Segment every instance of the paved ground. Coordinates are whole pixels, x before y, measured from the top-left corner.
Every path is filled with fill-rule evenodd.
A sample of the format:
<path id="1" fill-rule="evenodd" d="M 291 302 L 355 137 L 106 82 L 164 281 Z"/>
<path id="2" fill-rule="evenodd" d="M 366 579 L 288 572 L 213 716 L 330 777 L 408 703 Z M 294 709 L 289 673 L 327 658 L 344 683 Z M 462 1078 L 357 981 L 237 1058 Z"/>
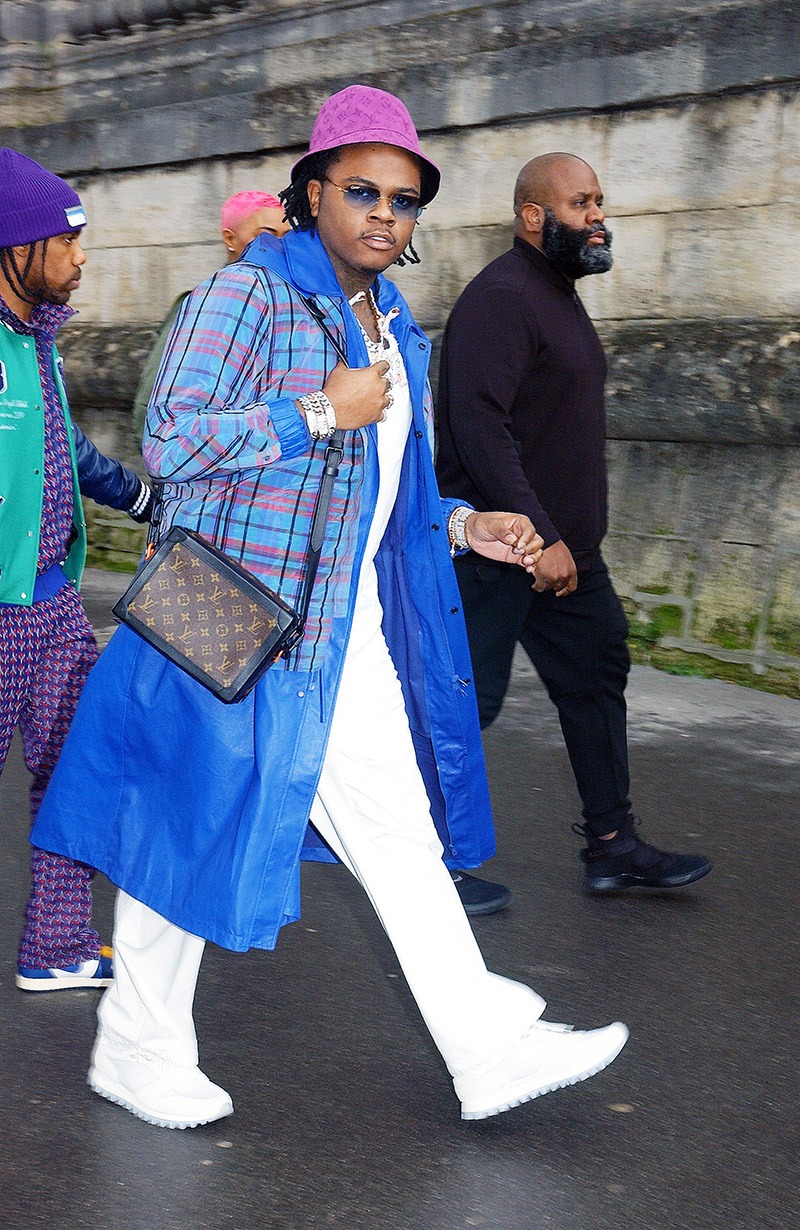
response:
<path id="1" fill-rule="evenodd" d="M 533 983 L 550 1001 L 549 1016 L 586 1025 L 620 1017 L 630 1025 L 632 1038 L 619 1060 L 600 1077 L 483 1123 L 461 1124 L 445 1071 L 416 1015 L 394 959 L 360 892 L 341 868 L 306 868 L 303 920 L 285 931 L 277 952 L 237 956 L 212 948 L 205 959 L 197 1006 L 204 1068 L 233 1094 L 238 1112 L 222 1123 L 182 1134 L 152 1128 L 90 1093 L 83 1083 L 97 997 L 92 991 L 27 996 L 13 987 L 13 953 L 26 891 L 25 775 L 16 752 L 0 784 L 6 842 L 0 855 L 0 922 L 4 976 L 0 982 L 0 1025 L 6 1045 L 0 1070 L 0 1225 L 11 1230 L 253 1230 L 320 1230 L 331 1225 L 356 1230 L 762 1230 L 798 1226 L 797 912 L 800 705 L 723 684 L 635 669 L 630 688 L 632 760 L 636 805 L 654 839 L 714 857 L 713 875 L 682 893 L 587 900 L 578 889 L 573 786 L 553 714 L 530 671 L 521 662 L 504 712 L 485 740 L 496 807 L 500 854 L 486 870 L 514 886 L 516 902 L 503 914 L 475 922 L 490 967 Z M 94 574 L 85 588 L 97 627 L 107 626 L 108 578 Z M 109 935 L 112 890 L 98 881 L 95 919 Z"/>

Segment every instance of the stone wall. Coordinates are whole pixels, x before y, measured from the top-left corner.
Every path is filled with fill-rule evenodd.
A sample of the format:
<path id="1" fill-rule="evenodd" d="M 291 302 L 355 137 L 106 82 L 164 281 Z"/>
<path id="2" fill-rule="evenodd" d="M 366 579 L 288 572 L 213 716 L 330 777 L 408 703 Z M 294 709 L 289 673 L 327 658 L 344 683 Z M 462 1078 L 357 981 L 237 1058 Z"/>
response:
<path id="1" fill-rule="evenodd" d="M 220 201 L 242 187 L 280 188 L 308 136 L 312 114 L 327 94 L 356 79 L 397 91 L 408 101 L 430 154 L 443 168 L 443 191 L 423 217 L 418 244 L 424 263 L 396 275 L 419 317 L 435 334 L 464 283 L 510 241 L 510 192 L 521 163 L 545 149 L 570 149 L 593 164 L 606 191 L 617 258 L 612 273 L 584 281 L 580 290 L 609 348 L 609 452 L 613 517 L 606 552 L 635 622 L 639 653 L 673 669 L 703 669 L 797 694 L 800 687 L 800 329 L 797 322 L 800 250 L 793 233 L 800 168 L 800 10 L 787 0 L 680 0 L 665 10 L 661 0 L 522 0 L 491 4 L 468 0 L 374 0 L 370 3 L 160 0 L 3 2 L 0 23 L 0 138 L 73 178 L 86 204 L 91 261 L 76 305 L 82 314 L 64 335 L 73 398 L 83 406 L 127 407 L 148 338 L 176 294 L 214 271 L 223 256 L 216 226 Z"/>

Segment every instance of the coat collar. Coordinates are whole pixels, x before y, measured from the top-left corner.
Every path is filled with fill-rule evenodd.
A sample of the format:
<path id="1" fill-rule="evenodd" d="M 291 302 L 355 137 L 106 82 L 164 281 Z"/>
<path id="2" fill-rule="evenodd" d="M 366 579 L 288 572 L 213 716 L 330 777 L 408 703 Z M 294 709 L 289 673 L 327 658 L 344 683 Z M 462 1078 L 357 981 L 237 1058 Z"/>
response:
<path id="1" fill-rule="evenodd" d="M 338 303 L 344 301 L 345 297 L 327 253 L 316 231 L 290 231 L 281 241 L 267 234 L 262 234 L 249 246 L 243 258 L 271 269 L 306 295 L 323 295 Z M 404 300 L 394 284 L 381 274 L 377 276 L 375 288 L 376 295 L 384 312 L 395 306 L 404 307 Z"/>
<path id="2" fill-rule="evenodd" d="M 323 296 L 333 301 L 340 309 L 344 322 L 348 355 L 360 365 L 367 365 L 369 361 L 360 328 L 322 243 L 316 231 L 292 231 L 280 240 L 263 233 L 247 249 L 241 260 L 270 269 L 306 296 Z M 396 306 L 400 308 L 399 329 L 392 330 L 400 337 L 416 326 L 407 304 L 396 286 L 382 275 L 378 275 L 375 286 L 376 297 L 384 314 Z"/>

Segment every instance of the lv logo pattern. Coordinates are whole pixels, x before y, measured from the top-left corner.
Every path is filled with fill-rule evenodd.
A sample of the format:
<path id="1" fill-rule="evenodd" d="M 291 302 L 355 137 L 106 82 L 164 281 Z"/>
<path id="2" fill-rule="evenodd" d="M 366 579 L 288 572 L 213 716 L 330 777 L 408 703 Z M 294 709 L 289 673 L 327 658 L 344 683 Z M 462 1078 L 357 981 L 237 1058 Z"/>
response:
<path id="1" fill-rule="evenodd" d="M 182 656 L 219 684 L 228 687 L 278 623 L 229 578 L 224 578 L 208 563 L 198 558 L 181 541 L 174 544 L 167 558 L 142 587 L 128 607 L 128 612 L 165 641 L 174 655 Z"/>

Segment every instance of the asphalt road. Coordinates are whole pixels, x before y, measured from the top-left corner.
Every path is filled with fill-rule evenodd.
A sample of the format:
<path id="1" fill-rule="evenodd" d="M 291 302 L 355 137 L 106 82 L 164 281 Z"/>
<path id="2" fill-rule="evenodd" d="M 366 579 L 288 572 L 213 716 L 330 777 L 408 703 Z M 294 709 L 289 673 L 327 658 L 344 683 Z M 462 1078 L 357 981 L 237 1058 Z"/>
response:
<path id="1" fill-rule="evenodd" d="M 446 1072 L 418 1017 L 394 957 L 359 888 L 340 867 L 305 867 L 303 920 L 284 931 L 277 952 L 240 956 L 208 948 L 196 1008 L 203 1068 L 233 1094 L 235 1116 L 187 1133 L 155 1129 L 92 1094 L 84 1083 L 98 994 L 88 991 L 40 995 L 19 993 L 13 983 L 15 949 L 26 892 L 26 774 L 16 747 L 0 783 L 5 840 L 0 857 L 2 1063 L 0 1067 L 0 1225 L 8 1230 L 254 1230 L 460 1230 L 471 1226 L 503 1230 L 785 1230 L 799 1224 L 797 914 L 800 704 L 728 685 L 635 668 L 629 690 L 633 797 L 648 837 L 669 848 L 704 852 L 715 860 L 712 875 L 682 892 L 587 899 L 579 888 L 574 787 L 553 711 L 528 666 L 521 660 L 503 714 L 485 738 L 497 820 L 499 855 L 484 870 L 515 889 L 509 910 L 473 923 L 491 969 L 529 982 L 549 999 L 548 1017 L 588 1026 L 619 1017 L 630 1025 L 631 1040 L 620 1058 L 601 1076 L 488 1121 L 462 1124 Z M 108 629 L 111 595 L 125 580 L 91 573 L 84 593 L 97 628 Z M 95 916 L 103 936 L 109 936 L 113 889 L 98 877 Z"/>

